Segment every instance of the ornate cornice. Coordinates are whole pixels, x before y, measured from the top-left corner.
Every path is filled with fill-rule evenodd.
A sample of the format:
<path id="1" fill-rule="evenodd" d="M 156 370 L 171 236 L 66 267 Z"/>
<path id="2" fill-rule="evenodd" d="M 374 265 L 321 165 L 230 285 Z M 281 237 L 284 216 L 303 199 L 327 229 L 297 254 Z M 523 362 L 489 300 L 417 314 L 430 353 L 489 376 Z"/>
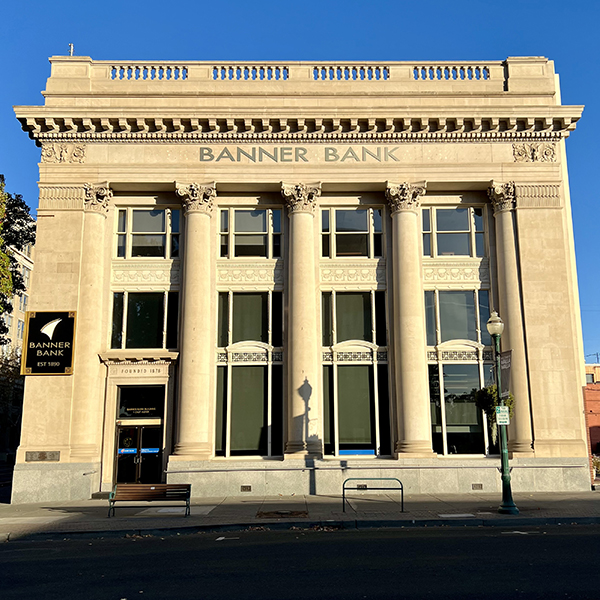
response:
<path id="1" fill-rule="evenodd" d="M 85 192 L 84 203 L 84 210 L 89 211 L 96 212 L 106 216 L 113 193 L 107 182 L 95 184 L 89 183 L 85 183 L 83 187 Z"/>
<path id="2" fill-rule="evenodd" d="M 426 182 L 422 182 L 413 184 L 405 182 L 398 184 L 387 182 L 385 194 L 389 204 L 392 216 L 399 211 L 416 211 L 420 205 L 420 197 L 424 195 L 426 191 Z"/>
<path id="3" fill-rule="evenodd" d="M 513 141 L 554 142 L 566 137 L 575 129 L 578 118 L 560 115 L 538 117 L 490 116 L 448 116 L 426 117 L 418 115 L 399 117 L 366 118 L 362 117 L 333 118 L 257 118 L 245 116 L 221 118 L 109 117 L 88 118 L 26 117 L 20 119 L 22 126 L 39 145 L 43 142 L 80 143 L 142 143 L 163 142 L 172 143 L 243 142 L 255 143 L 259 141 L 317 143 L 372 141 L 406 142 Z"/>
<path id="4" fill-rule="evenodd" d="M 321 193 L 321 183 L 309 185 L 301 183 L 293 184 L 288 184 L 281 182 L 281 192 L 287 205 L 290 215 L 296 213 L 305 212 L 314 215 L 316 210 L 317 200 Z"/>
<path id="5" fill-rule="evenodd" d="M 185 184 L 176 182 L 176 192 L 182 199 L 183 210 L 186 215 L 191 212 L 200 212 L 211 216 L 214 208 L 214 199 L 216 196 L 216 186 L 214 183 L 203 185 L 196 183 Z"/>
<path id="6" fill-rule="evenodd" d="M 504 183 L 492 182 L 492 184 L 488 190 L 488 195 L 491 201 L 495 215 L 500 212 L 506 210 L 511 210 L 515 205 L 515 182 L 510 182 Z"/>

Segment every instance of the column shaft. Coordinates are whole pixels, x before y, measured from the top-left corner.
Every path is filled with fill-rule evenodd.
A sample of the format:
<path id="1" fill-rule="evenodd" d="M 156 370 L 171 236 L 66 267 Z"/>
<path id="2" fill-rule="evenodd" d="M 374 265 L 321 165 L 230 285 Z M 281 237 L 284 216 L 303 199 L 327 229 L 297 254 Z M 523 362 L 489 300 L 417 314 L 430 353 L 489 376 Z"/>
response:
<path id="1" fill-rule="evenodd" d="M 419 208 L 419 196 L 425 193 L 425 187 L 406 184 L 388 185 L 387 194 L 392 211 L 393 281 L 394 351 L 395 377 L 399 439 L 396 444 L 396 453 L 432 453 L 431 430 L 426 353 L 425 319 L 424 298 L 422 280 Z"/>
<path id="2" fill-rule="evenodd" d="M 505 328 L 502 338 L 502 345 L 505 350 L 512 349 L 511 372 L 511 390 L 515 398 L 515 414 L 510 429 L 509 449 L 514 452 L 532 452 L 532 437 L 528 375 L 518 265 L 513 218 L 513 210 L 503 209 L 495 212 L 497 257 L 498 265 L 498 283 L 500 307 L 500 313 L 505 323 Z"/>
<path id="3" fill-rule="evenodd" d="M 103 348 L 103 327 L 104 265 L 106 214 L 112 193 L 106 184 L 98 186 L 86 184 L 86 192 L 81 262 L 80 284 L 76 336 L 70 440 L 71 449 L 70 458 L 72 462 L 95 462 L 100 460 L 103 413 L 104 404 L 103 400 L 102 371 L 99 355 Z"/>

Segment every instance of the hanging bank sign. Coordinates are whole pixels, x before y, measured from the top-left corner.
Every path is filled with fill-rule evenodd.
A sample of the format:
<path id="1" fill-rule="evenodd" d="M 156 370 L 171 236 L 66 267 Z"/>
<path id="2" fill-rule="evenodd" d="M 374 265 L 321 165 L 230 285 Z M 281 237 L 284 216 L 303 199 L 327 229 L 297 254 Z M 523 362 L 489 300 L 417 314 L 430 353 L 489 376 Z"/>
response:
<path id="1" fill-rule="evenodd" d="M 76 313 L 67 311 L 59 312 L 40 311 L 36 312 L 28 311 L 26 315 L 26 328 L 23 349 L 21 368 L 21 375 L 69 375 L 73 373 L 73 350 L 75 329 Z"/>
<path id="2" fill-rule="evenodd" d="M 199 153 L 199 162 L 206 163 L 231 164 L 236 163 L 255 164 L 294 163 L 298 164 L 311 163 L 350 164 L 367 163 L 371 164 L 400 162 L 399 152 L 401 146 L 387 145 L 327 145 L 313 144 L 305 146 L 301 145 L 268 145 L 233 144 L 229 145 L 209 145 L 200 146 Z"/>

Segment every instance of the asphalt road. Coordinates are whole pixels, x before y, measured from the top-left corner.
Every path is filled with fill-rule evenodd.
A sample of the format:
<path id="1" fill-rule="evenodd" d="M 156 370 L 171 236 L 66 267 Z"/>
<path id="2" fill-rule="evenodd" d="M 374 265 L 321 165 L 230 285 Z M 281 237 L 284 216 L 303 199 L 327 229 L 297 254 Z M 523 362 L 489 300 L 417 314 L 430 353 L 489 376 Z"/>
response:
<path id="1" fill-rule="evenodd" d="M 536 528 L 465 528 L 403 529 L 372 531 L 256 531 L 194 534 L 184 536 L 63 540 L 48 542 L 11 541 L 0 545 L 0 596 L 1 600 L 62 599 L 109 600 L 200 599 L 204 600 L 289 599 L 455 599 L 600 599 L 600 526 L 552 526 Z"/>

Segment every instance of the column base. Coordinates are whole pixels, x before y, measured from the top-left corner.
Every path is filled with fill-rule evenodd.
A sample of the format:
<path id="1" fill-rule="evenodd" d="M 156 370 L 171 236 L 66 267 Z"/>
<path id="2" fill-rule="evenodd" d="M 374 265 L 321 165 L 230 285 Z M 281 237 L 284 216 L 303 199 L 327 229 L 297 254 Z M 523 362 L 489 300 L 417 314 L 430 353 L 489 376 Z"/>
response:
<path id="1" fill-rule="evenodd" d="M 401 441 L 397 441 L 395 447 L 395 454 L 404 454 L 419 455 L 422 457 L 433 457 L 435 454 L 432 449 L 431 442 L 427 440 L 414 440 L 412 441 L 405 440 Z"/>
<path id="2" fill-rule="evenodd" d="M 69 455 L 70 462 L 79 462 L 83 463 L 94 462 L 100 459 L 100 449 L 96 446 L 92 444 L 88 444 L 84 445 L 72 446 Z"/>
<path id="3" fill-rule="evenodd" d="M 212 458 L 212 446 L 208 443 L 198 442 L 200 443 L 176 443 L 173 455 L 171 455 L 170 460 L 180 461 L 189 460 L 206 460 Z"/>
<path id="4" fill-rule="evenodd" d="M 285 458 L 296 458 L 301 459 L 306 456 L 317 457 L 321 457 L 323 453 L 322 446 L 319 441 L 309 441 L 308 443 L 304 442 L 295 441 L 293 442 L 287 442 L 285 448 Z"/>
<path id="5" fill-rule="evenodd" d="M 508 440 L 508 451 L 514 453 L 519 453 L 528 454 L 533 456 L 533 452 L 532 441 L 526 439 L 522 440 L 517 439 L 513 440 Z"/>

